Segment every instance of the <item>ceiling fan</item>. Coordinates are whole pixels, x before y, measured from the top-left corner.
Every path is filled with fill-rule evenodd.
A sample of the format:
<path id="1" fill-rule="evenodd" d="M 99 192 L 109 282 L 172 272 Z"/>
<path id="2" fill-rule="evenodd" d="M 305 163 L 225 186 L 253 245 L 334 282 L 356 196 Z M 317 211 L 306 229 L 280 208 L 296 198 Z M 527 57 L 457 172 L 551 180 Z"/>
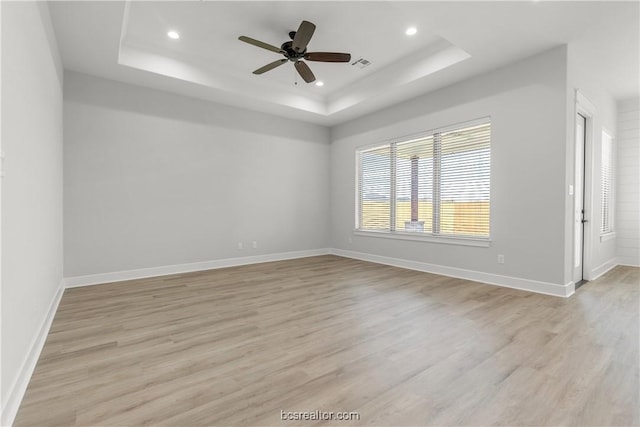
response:
<path id="1" fill-rule="evenodd" d="M 350 53 L 320 52 L 307 52 L 307 46 L 314 32 L 316 27 L 313 23 L 306 21 L 302 21 L 297 31 L 293 31 L 289 32 L 290 41 L 283 43 L 280 48 L 246 36 L 240 36 L 239 40 L 267 50 L 282 54 L 285 58 L 275 61 L 253 71 L 253 74 L 262 74 L 275 68 L 289 61 L 293 62 L 296 69 L 305 82 L 309 83 L 315 81 L 315 76 L 308 66 L 302 59 L 310 61 L 327 62 L 349 62 L 351 58 Z"/>

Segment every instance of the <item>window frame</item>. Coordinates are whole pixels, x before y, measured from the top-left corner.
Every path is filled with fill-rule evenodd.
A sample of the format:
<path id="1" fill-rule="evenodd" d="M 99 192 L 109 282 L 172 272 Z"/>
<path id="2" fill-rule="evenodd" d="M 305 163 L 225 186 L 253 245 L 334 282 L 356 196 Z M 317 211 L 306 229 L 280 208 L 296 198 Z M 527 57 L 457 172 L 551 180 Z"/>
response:
<path id="1" fill-rule="evenodd" d="M 601 129 L 601 139 L 600 186 L 600 205 L 601 209 L 600 216 L 600 238 L 602 242 L 612 239 L 616 236 L 615 223 L 615 147 L 615 138 L 612 132 L 605 128 Z M 605 191 L 603 178 L 604 160 L 604 155 L 605 145 L 604 147 L 605 134 L 609 140 L 609 174 L 607 206 L 608 211 L 607 216 L 608 222 L 605 227 L 604 219 L 604 201 Z"/>
<path id="2" fill-rule="evenodd" d="M 360 228 L 362 219 L 361 177 L 362 171 L 360 153 L 382 147 L 389 147 L 393 144 L 399 144 L 423 138 L 435 137 L 435 135 L 483 124 L 490 124 L 492 134 L 492 121 L 490 115 L 479 118 L 398 137 L 355 147 L 355 226 L 353 235 L 410 241 L 417 241 L 468 246 L 485 247 L 491 246 L 491 191 L 489 198 L 489 234 L 485 236 L 434 234 L 425 232 L 411 232 L 395 230 L 366 230 Z M 393 221 L 392 214 L 395 196 L 392 192 L 390 196 L 390 221 Z M 489 161 L 489 184 L 491 187 L 491 159 L 492 145 L 490 140 L 489 148 L 490 152 Z"/>

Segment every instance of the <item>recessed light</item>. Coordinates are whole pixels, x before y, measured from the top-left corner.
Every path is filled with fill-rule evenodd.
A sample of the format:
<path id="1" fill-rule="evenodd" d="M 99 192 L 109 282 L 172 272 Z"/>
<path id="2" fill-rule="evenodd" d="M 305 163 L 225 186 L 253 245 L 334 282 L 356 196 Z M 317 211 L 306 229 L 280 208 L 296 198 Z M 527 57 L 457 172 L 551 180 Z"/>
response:
<path id="1" fill-rule="evenodd" d="M 316 84 L 316 86 L 322 87 L 324 84 L 322 81 L 318 81 L 314 84 Z"/>
<path id="2" fill-rule="evenodd" d="M 409 27 L 405 32 L 406 35 L 409 36 L 415 35 L 417 33 L 417 29 L 414 27 Z"/>
<path id="3" fill-rule="evenodd" d="M 175 31 L 169 31 L 167 34 L 168 37 L 172 39 L 179 39 L 180 37 L 179 33 Z"/>

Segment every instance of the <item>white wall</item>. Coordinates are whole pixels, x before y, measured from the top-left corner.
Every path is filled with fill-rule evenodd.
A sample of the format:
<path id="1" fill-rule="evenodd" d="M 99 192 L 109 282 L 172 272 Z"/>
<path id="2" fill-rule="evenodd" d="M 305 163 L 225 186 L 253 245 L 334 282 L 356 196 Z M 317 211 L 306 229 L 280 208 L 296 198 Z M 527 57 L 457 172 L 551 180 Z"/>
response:
<path id="1" fill-rule="evenodd" d="M 602 133 L 603 129 L 616 138 L 616 102 L 599 81 L 598 76 L 593 74 L 589 65 L 592 59 L 582 50 L 569 45 L 568 49 L 567 84 L 567 162 L 566 167 L 568 183 L 573 183 L 575 136 L 575 93 L 577 89 L 591 103 L 595 110 L 592 118 L 588 118 L 587 125 L 587 132 L 591 131 L 593 137 L 591 141 L 587 141 L 587 174 L 592 176 L 590 180 L 587 176 L 586 191 L 585 218 L 589 221 L 584 229 L 587 234 L 585 251 L 589 253 L 588 259 L 590 263 L 585 263 L 585 278 L 592 280 L 616 265 L 616 238 L 601 238 L 600 232 L 601 224 L 601 177 Z M 567 205 L 567 215 L 565 219 L 569 222 L 567 228 L 567 252 L 572 254 L 573 248 L 573 213 L 573 206 L 570 198 L 571 205 Z M 567 280 L 571 279 L 572 273 L 570 262 L 566 271 Z"/>
<path id="2" fill-rule="evenodd" d="M 640 266 L 640 131 L 640 97 L 618 102 L 618 115 L 617 138 L 614 142 L 617 153 L 616 176 L 615 185 L 617 191 L 615 209 L 616 214 L 615 227 L 617 234 L 617 254 L 619 263 L 629 265 Z"/>
<path id="3" fill-rule="evenodd" d="M 80 276 L 247 256 L 324 248 L 329 246 L 329 133 L 326 128 L 75 73 L 65 71 L 64 128 L 65 133 L 64 152 L 64 277 Z M 252 241 L 258 241 L 258 249 L 252 249 Z M 238 250 L 238 241 L 243 242 L 244 250 Z"/>
<path id="4" fill-rule="evenodd" d="M 560 47 L 531 58 L 339 126 L 333 129 L 332 160 L 332 233 L 334 247 L 340 249 L 534 281 L 560 286 L 564 285 L 564 229 L 566 132 L 566 47 Z M 355 213 L 355 151 L 356 147 L 485 116 L 491 116 L 492 131 L 491 212 L 491 247 L 484 248 L 368 237 L 353 234 Z M 497 264 L 497 254 L 505 254 L 505 264 Z"/>
<path id="5" fill-rule="evenodd" d="M 1 245 L 2 249 L 1 305 L 2 367 L 1 385 L 2 399 L 2 425 L 10 424 L 25 389 L 38 354 L 48 327 L 47 323 L 61 293 L 62 265 L 62 69 L 56 46 L 46 3 L 22 2 L 2 2 L 2 149 L 7 157 L 3 160 Z"/>

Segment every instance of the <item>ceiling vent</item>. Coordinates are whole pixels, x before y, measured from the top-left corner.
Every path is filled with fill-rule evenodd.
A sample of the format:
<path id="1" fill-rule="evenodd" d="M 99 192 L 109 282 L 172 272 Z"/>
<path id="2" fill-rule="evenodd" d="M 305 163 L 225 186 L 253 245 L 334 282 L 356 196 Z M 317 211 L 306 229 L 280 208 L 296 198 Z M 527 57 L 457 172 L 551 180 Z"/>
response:
<path id="1" fill-rule="evenodd" d="M 357 67 L 362 69 L 367 67 L 372 64 L 371 63 L 369 60 L 362 58 L 360 58 L 350 64 L 353 66 L 357 66 Z"/>

